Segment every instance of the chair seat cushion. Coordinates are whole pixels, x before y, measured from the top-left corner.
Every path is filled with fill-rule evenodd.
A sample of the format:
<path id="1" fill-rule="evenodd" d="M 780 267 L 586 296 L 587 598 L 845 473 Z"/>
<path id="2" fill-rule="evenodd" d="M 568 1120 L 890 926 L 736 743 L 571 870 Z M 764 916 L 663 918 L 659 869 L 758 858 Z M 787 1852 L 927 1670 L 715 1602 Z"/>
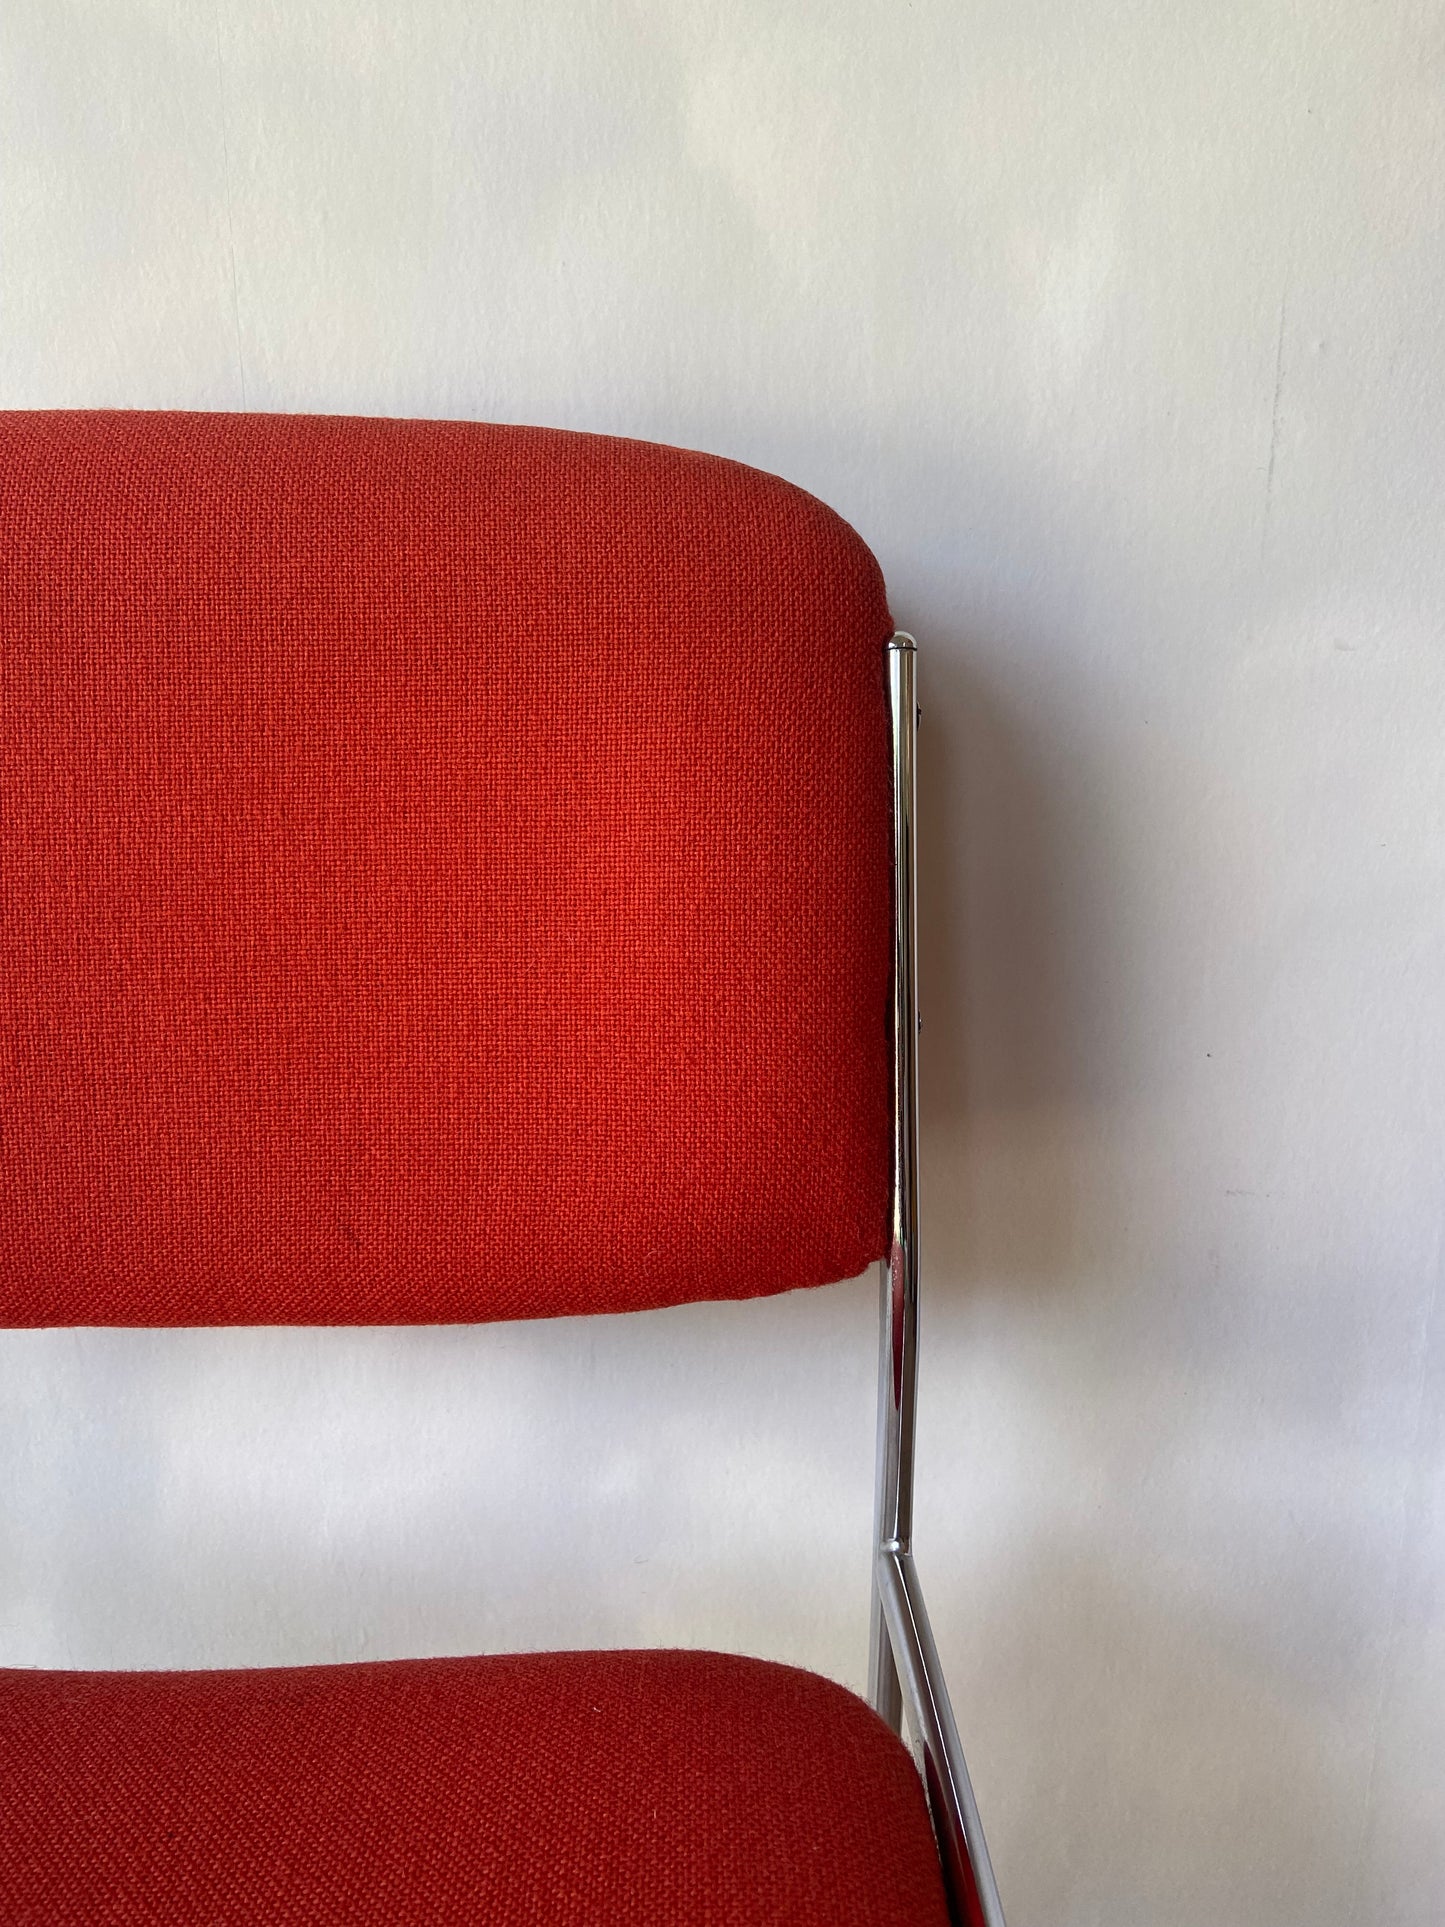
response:
<path id="1" fill-rule="evenodd" d="M 296 1927 L 345 1922 L 347 1927 L 563 1927 L 567 1923 L 809 1927 L 945 1927 L 946 1909 L 922 1790 L 908 1753 L 865 1703 L 835 1684 L 787 1666 L 708 1653 L 610 1652 L 382 1662 L 323 1667 L 172 1673 L 0 1671 L 0 1920 L 46 1927 Z"/>

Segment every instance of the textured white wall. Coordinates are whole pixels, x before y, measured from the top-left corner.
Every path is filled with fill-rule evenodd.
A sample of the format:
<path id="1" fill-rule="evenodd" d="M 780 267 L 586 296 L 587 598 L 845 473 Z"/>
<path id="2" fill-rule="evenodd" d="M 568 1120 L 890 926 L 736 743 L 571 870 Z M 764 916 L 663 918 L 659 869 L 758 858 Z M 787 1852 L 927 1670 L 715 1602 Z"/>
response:
<path id="1" fill-rule="evenodd" d="M 415 0 L 9 0 L 0 21 L 0 401 L 455 415 L 592 428 L 704 447 L 779 471 L 834 503 L 877 548 L 902 622 L 922 637 L 927 1307 L 920 1552 L 1015 1927 L 1434 1926 L 1445 1911 L 1445 1327 L 1435 1315 L 1445 1223 L 1445 677 L 1441 339 L 1445 270 L 1445 13 L 1425 0 L 1126 0 L 1086 9 L 1054 0 L 597 0 Z M 573 1326 L 418 1332 L 7 1336 L 0 1345 L 0 1659 L 55 1664 L 220 1664 L 590 1642 L 709 1642 L 794 1658 L 858 1683 L 866 1634 L 873 1294 L 868 1280 L 809 1298 Z"/>

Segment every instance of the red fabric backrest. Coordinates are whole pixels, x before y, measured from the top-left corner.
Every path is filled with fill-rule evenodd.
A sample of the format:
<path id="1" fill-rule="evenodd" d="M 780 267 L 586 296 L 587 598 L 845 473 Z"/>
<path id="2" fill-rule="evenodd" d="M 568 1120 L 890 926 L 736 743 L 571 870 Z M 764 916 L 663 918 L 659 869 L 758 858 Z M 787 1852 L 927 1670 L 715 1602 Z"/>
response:
<path id="1" fill-rule="evenodd" d="M 851 529 L 809 495 L 739 464 L 644 444 L 539 429 L 338 418 L 108 412 L 0 414 L 0 1051 L 0 1324 L 442 1323 L 616 1309 L 776 1291 L 853 1275 L 885 1249 L 889 1180 L 890 788 L 882 646 L 891 628 L 877 565 Z"/>

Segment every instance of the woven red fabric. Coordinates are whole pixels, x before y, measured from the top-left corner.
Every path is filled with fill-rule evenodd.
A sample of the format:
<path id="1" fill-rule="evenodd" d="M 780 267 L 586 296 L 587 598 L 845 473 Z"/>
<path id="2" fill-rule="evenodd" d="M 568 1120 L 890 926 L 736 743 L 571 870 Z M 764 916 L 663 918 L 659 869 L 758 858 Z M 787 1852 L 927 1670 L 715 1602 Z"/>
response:
<path id="1" fill-rule="evenodd" d="M 885 1249 L 889 1174 L 889 786 L 882 646 L 890 626 L 877 564 L 845 523 L 800 490 L 731 462 L 636 443 L 526 428 L 325 418 L 130 413 L 0 414 L 0 1225 L 0 1324 L 436 1323 L 605 1310 L 774 1291 L 855 1274 Z"/>
<path id="2" fill-rule="evenodd" d="M 0 1919 L 20 1927 L 569 1927 L 945 1927 L 942 1886 L 919 1779 L 903 1747 L 866 1705 L 832 1683 L 790 1668 L 717 1654 L 661 1652 L 552 1655 L 207 1673 L 0 1673 Z"/>

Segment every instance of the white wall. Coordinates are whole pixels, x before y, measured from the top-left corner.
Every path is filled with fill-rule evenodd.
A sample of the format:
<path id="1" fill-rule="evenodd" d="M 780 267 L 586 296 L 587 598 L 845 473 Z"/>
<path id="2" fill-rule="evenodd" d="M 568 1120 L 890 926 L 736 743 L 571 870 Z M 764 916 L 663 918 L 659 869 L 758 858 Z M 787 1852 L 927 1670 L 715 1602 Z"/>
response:
<path id="1" fill-rule="evenodd" d="M 1441 467 L 1445 452 L 1445 11 L 1425 0 L 1126 0 L 1085 8 L 1054 0 L 596 0 L 411 0 L 9 0 L 0 21 L 0 401 L 455 415 L 591 428 L 699 446 L 780 471 L 836 505 L 881 555 L 901 622 L 923 639 L 927 1306 L 920 1548 L 1014 1927 L 1434 1924 L 1445 1914 L 1445 1327 L 1435 1313 L 1445 1222 L 1445 658 Z M 46 1664 L 220 1664 L 566 1643 L 709 1642 L 794 1658 L 858 1683 L 865 1635 L 873 1295 L 869 1281 L 806 1299 L 571 1326 L 407 1333 L 9 1335 L 0 1351 L 0 1659 Z"/>

